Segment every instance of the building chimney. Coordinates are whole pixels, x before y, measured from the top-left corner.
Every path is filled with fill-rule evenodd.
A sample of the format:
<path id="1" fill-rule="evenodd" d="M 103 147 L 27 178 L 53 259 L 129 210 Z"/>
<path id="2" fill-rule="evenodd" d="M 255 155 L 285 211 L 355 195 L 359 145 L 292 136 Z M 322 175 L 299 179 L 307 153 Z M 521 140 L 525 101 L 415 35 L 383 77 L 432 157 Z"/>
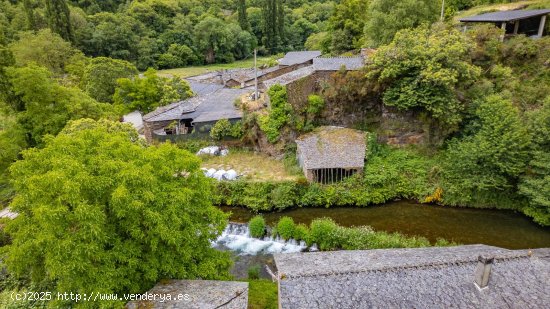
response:
<path id="1" fill-rule="evenodd" d="M 475 271 L 475 275 L 474 282 L 478 289 L 484 289 L 488 287 L 488 284 L 491 270 L 494 259 L 494 257 L 487 257 L 479 256 L 477 266 Z"/>

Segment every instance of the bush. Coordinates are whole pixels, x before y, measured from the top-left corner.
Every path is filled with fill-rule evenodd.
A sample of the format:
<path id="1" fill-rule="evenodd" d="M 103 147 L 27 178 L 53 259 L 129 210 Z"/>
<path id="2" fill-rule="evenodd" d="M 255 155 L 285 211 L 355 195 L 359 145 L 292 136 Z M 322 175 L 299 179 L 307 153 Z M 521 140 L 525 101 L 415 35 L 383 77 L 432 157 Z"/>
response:
<path id="1" fill-rule="evenodd" d="M 279 221 L 277 225 L 277 230 L 279 234 L 284 240 L 289 240 L 287 239 L 293 238 L 295 230 L 295 224 L 292 218 L 288 217 L 282 217 Z"/>
<path id="2" fill-rule="evenodd" d="M 317 244 L 320 250 L 324 251 L 338 249 L 340 241 L 338 237 L 338 231 L 339 227 L 332 219 L 328 218 L 322 218 L 313 220 L 310 226 L 310 232 L 311 242 Z"/>
<path id="3" fill-rule="evenodd" d="M 293 238 L 298 241 L 305 241 L 308 245 L 309 243 L 309 236 L 310 232 L 308 227 L 304 224 L 297 224 L 294 229 Z"/>
<path id="4" fill-rule="evenodd" d="M 259 238 L 263 237 L 265 235 L 266 229 L 265 219 L 262 216 L 258 215 L 254 217 L 249 221 L 249 226 L 250 234 L 252 237 Z"/>
<path id="5" fill-rule="evenodd" d="M 250 267 L 249 267 L 247 271 L 248 273 L 248 279 L 259 279 L 260 277 L 260 267 L 259 265 L 255 265 Z"/>
<path id="6" fill-rule="evenodd" d="M 216 140 L 220 140 L 225 137 L 230 135 L 231 131 L 231 124 L 228 119 L 220 119 L 222 120 L 218 120 L 212 128 L 210 132 L 210 137 Z"/>

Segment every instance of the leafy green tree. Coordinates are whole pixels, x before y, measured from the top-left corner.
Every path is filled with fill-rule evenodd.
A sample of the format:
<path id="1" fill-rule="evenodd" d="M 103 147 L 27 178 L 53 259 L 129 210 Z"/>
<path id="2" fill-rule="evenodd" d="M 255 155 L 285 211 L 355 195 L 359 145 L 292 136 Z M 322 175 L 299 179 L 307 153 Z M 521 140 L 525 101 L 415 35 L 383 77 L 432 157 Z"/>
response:
<path id="1" fill-rule="evenodd" d="M 33 62 L 48 69 L 57 74 L 65 73 L 65 68 L 75 56 L 82 55 L 80 51 L 75 48 L 68 42 L 64 40 L 58 35 L 52 32 L 48 29 L 42 29 L 35 34 L 31 32 L 25 32 L 20 34 L 20 39 L 10 44 L 9 47 L 15 58 L 17 65 L 22 66 Z"/>
<path id="2" fill-rule="evenodd" d="M 247 18 L 246 5 L 246 0 L 237 0 L 237 6 L 238 20 L 240 27 L 244 30 L 250 30 L 250 25 Z"/>
<path id="3" fill-rule="evenodd" d="M 30 30 L 38 30 L 36 20 L 35 18 L 34 5 L 32 0 L 23 0 L 23 5 L 27 19 L 27 23 L 29 31 Z"/>
<path id="4" fill-rule="evenodd" d="M 114 99 L 114 103 L 122 108 L 126 111 L 131 111 L 138 110 L 144 113 L 152 111 L 158 107 L 186 99 L 192 96 L 192 92 L 189 85 L 186 81 L 176 77 L 170 79 L 158 76 L 154 69 L 150 69 L 145 72 L 143 77 L 136 77 L 132 79 L 126 78 L 122 78 L 118 80 L 118 86 L 115 92 Z"/>
<path id="5" fill-rule="evenodd" d="M 528 171 L 522 178 L 519 188 L 520 193 L 529 199 L 529 205 L 523 212 L 534 218 L 535 221 L 542 225 L 550 226 L 550 129 L 550 97 L 548 97 L 541 108 L 530 113 L 529 128 L 533 138 L 533 144 L 534 150 L 532 154 L 532 158 L 528 165 Z"/>
<path id="6" fill-rule="evenodd" d="M 87 54 L 95 57 L 102 56 L 136 62 L 138 58 L 138 48 L 141 38 L 146 36 L 143 25 L 133 17 L 123 14 L 118 14 L 102 12 L 88 17 L 90 26 L 88 32 L 82 35 L 82 41 L 78 42 L 84 52 Z"/>
<path id="7" fill-rule="evenodd" d="M 172 44 L 168 49 L 166 53 L 160 55 L 157 63 L 160 68 L 176 68 L 198 63 L 198 59 L 194 52 L 191 48 L 186 45 Z"/>
<path id="8" fill-rule="evenodd" d="M 231 124 L 228 119 L 220 119 L 222 120 L 218 120 L 212 128 L 210 132 L 210 137 L 216 140 L 220 140 L 225 137 L 230 135 L 231 131 Z"/>
<path id="9" fill-rule="evenodd" d="M 363 43 L 363 30 L 367 12 L 369 1 L 363 0 L 342 0 L 336 7 L 333 14 L 330 18 L 328 28 L 330 30 L 331 38 L 331 52 L 338 53 L 362 47 Z"/>
<path id="10" fill-rule="evenodd" d="M 460 140 L 452 140 L 446 153 L 443 173 L 444 187 L 444 199 L 451 203 L 466 205 L 476 194 L 486 192 L 501 192 L 511 189 L 525 168 L 529 158 L 530 136 L 522 122 L 518 111 L 511 102 L 497 95 L 491 95 L 480 103 L 475 113 L 476 119 L 471 122 L 469 131 L 474 133 Z"/>
<path id="11" fill-rule="evenodd" d="M 263 44 L 270 53 L 275 53 L 280 50 L 284 40 L 285 40 L 284 25 L 284 4 L 282 0 L 264 0 L 262 9 L 263 17 Z"/>
<path id="12" fill-rule="evenodd" d="M 52 73 L 45 68 L 32 64 L 25 67 L 18 68 L 10 67 L 7 71 L 14 92 L 19 98 L 23 105 L 21 111 L 17 113 L 17 121 L 25 132 L 29 146 L 39 145 L 43 144 L 45 134 L 57 135 L 69 120 L 84 118 L 98 119 L 102 117 L 112 116 L 112 109 L 110 105 L 97 102 L 77 88 L 70 88 L 59 85 L 52 77 Z"/>
<path id="13" fill-rule="evenodd" d="M 29 274 L 33 282 L 51 281 L 53 292 L 98 293 L 138 293 L 148 290 L 162 278 L 217 279 L 228 279 L 230 262 L 227 254 L 211 248 L 211 242 L 219 236 L 227 223 L 227 216 L 210 204 L 209 183 L 200 170 L 200 160 L 188 152 L 167 143 L 157 147 L 146 147 L 129 125 L 116 122 L 81 119 L 70 123 L 57 137 L 48 139 L 43 149 L 31 149 L 23 152 L 23 159 L 15 163 L 11 169 L 17 194 L 10 207 L 19 213 L 19 217 L 9 223 L 7 228 L 14 241 L 8 249 L 6 262 L 11 272 L 21 276 Z M 54 301 L 53 306 L 90 307 L 85 303 L 66 303 Z M 104 303 L 91 305 L 119 307 L 124 303 Z"/>
<path id="14" fill-rule="evenodd" d="M 206 63 L 213 63 L 220 60 L 231 61 L 235 59 L 231 59 L 232 55 L 227 54 L 229 50 L 231 50 L 235 43 L 234 38 L 232 38 L 226 24 L 221 20 L 217 18 L 208 16 L 195 26 L 195 43 L 198 49 L 203 56 Z"/>
<path id="15" fill-rule="evenodd" d="M 367 40 L 367 44 L 374 47 L 390 43 L 397 32 L 402 29 L 409 29 L 417 27 L 423 24 L 430 24 L 437 20 L 440 7 L 440 1 L 436 0 L 373 0 L 368 8 L 365 28 L 364 32 Z"/>
<path id="16" fill-rule="evenodd" d="M 138 72 L 135 66 L 127 61 L 114 59 L 105 57 L 92 58 L 86 69 L 83 76 L 82 87 L 91 97 L 100 102 L 112 102 L 117 84 L 117 80 L 121 78 L 131 78 L 137 75 Z"/>
<path id="17" fill-rule="evenodd" d="M 368 77 L 379 82 L 384 90 L 383 97 L 384 104 L 404 110 L 416 108 L 421 108 L 429 112 L 432 117 L 446 124 L 455 125 L 461 122 L 464 105 L 459 99 L 458 93 L 473 84 L 480 74 L 480 69 L 470 63 L 469 53 L 472 44 L 458 30 L 436 27 L 431 30 L 425 27 L 399 31 L 391 43 L 378 49 L 376 53 L 371 57 L 368 67 Z"/>
<path id="18" fill-rule="evenodd" d="M 60 35 L 64 40 L 69 41 L 73 41 L 74 37 L 70 17 L 70 11 L 68 6 L 65 0 L 45 0 L 46 6 L 46 13 L 48 21 L 48 25 L 52 31 Z"/>

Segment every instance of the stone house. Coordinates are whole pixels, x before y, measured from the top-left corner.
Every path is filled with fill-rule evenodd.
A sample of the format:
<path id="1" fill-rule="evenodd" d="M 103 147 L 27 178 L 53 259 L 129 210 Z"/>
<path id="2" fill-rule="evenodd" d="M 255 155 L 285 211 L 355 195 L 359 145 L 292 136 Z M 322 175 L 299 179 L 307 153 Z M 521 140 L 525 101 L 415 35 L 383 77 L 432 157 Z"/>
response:
<path id="1" fill-rule="evenodd" d="M 305 177 L 311 182 L 316 182 L 324 184 L 329 184 L 340 181 L 355 174 L 362 174 L 364 166 L 366 149 L 366 133 L 361 131 L 339 127 L 330 126 L 328 127 L 319 127 L 312 132 L 301 136 L 296 140 L 297 148 L 297 159 L 304 172 Z"/>
<path id="2" fill-rule="evenodd" d="M 143 120 L 144 134 L 147 141 L 173 139 L 184 138 L 188 136 L 203 136 L 207 137 L 211 128 L 218 120 L 227 119 L 234 123 L 242 118 L 242 111 L 235 105 L 235 101 L 239 99 L 250 91 L 242 89 L 221 88 L 212 92 L 202 95 L 198 95 L 183 101 L 174 103 L 158 108 L 154 111 L 143 116 Z"/>

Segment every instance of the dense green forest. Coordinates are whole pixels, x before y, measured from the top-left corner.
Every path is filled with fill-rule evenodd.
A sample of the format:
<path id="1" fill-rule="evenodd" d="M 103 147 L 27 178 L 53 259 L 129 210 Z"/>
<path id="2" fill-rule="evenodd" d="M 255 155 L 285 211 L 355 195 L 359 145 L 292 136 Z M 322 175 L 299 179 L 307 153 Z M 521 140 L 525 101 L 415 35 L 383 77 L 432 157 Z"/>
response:
<path id="1" fill-rule="evenodd" d="M 229 257 L 209 247 L 226 225 L 227 216 L 211 204 L 247 206 L 258 212 L 296 207 L 363 206 L 404 198 L 444 205 L 511 209 L 524 213 L 541 225 L 550 226 L 550 36 L 534 40 L 521 35 L 503 42 L 499 28 L 479 25 L 464 33 L 455 26 L 453 18 L 458 12 L 478 5 L 510 1 L 476 0 L 448 0 L 440 22 L 441 2 L 437 0 L 81 0 L 0 0 L 0 206 L 10 206 L 22 216 L 0 232 L 7 272 L 1 273 L 0 306 L 12 288 L 57 291 L 144 292 L 162 278 L 229 279 Z M 442 134 L 437 142 L 424 147 L 393 148 L 376 142 L 375 128 L 360 127 L 370 133 L 364 176 L 351 178 L 330 187 L 303 181 L 210 183 L 202 174 L 200 160 L 182 147 L 196 151 L 194 143 L 147 146 L 129 126 L 118 122 L 124 113 L 138 109 L 143 113 L 193 95 L 187 82 L 179 78 L 158 76 L 157 69 L 230 62 L 251 57 L 256 47 L 262 56 L 295 50 L 320 50 L 326 55 L 352 55 L 367 47 L 373 50 L 362 70 L 334 73 L 334 84 L 309 97 L 306 108 L 291 106 L 285 88 L 277 84 L 267 91 L 272 103 L 266 114 L 245 116 L 236 131 L 226 121 L 214 129 L 212 138 L 223 138 L 224 131 L 239 137 L 243 145 L 262 134 L 271 144 L 282 144 L 291 162 L 296 152 L 286 137 L 310 131 L 323 122 L 320 118 L 327 103 L 363 104 L 367 98 L 376 97 L 384 106 L 418 113 L 421 119 Z M 27 302 L 20 307 L 41 307 L 43 303 Z M 62 301 L 51 306 L 69 306 L 75 304 Z M 550 7 L 544 0 L 531 7 Z M 120 301 L 106 305 L 120 308 Z"/>

